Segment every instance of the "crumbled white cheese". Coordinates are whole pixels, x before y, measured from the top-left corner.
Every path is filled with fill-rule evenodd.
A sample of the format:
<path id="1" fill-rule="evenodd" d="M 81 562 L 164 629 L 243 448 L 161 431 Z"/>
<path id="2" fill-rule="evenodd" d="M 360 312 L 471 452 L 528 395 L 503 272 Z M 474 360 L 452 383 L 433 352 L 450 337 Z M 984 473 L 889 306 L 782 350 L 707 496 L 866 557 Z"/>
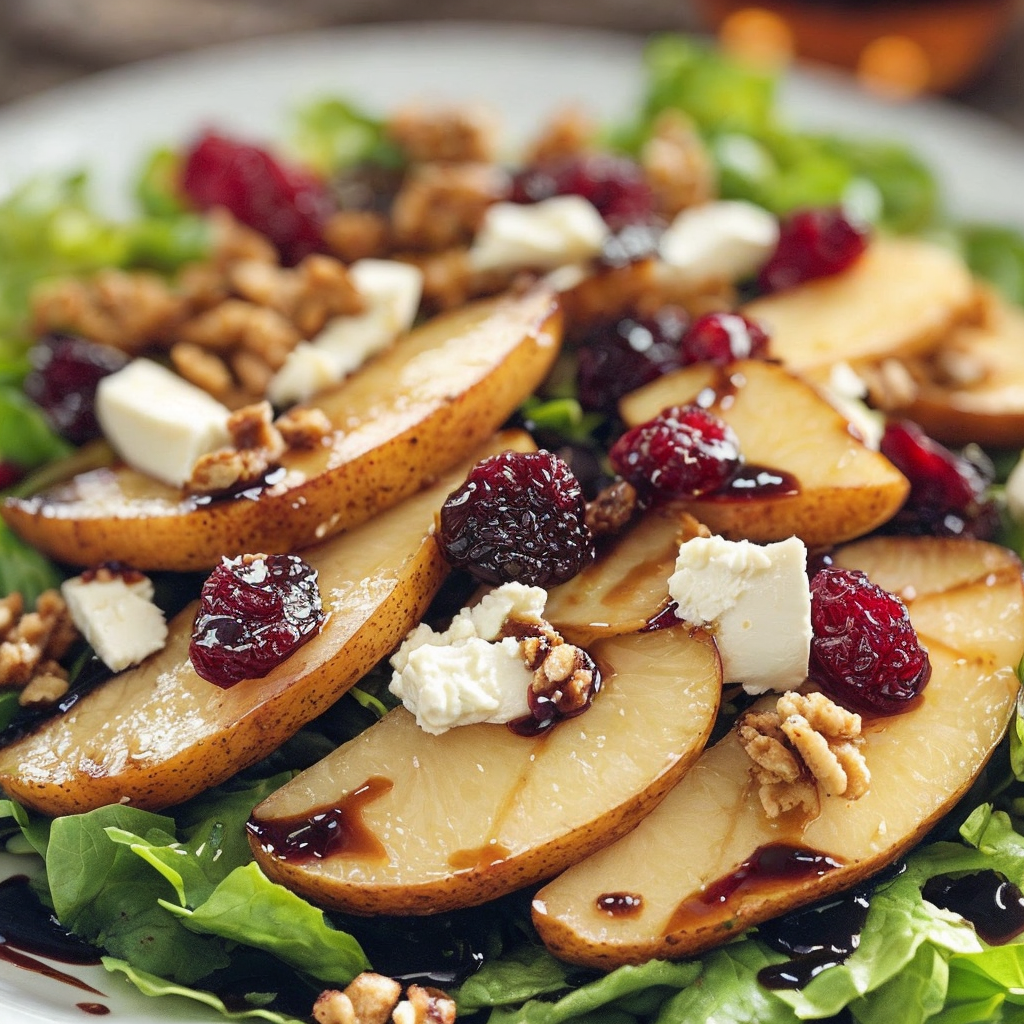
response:
<path id="1" fill-rule="evenodd" d="M 469 264 L 478 271 L 527 269 L 550 270 L 566 264 L 576 264 L 590 259 L 599 254 L 609 234 L 607 226 L 594 206 L 580 196 L 566 195 L 553 197 L 533 204 L 495 203 L 490 206 L 469 252 Z"/>
<path id="2" fill-rule="evenodd" d="M 358 368 L 372 356 L 385 349 L 412 326 L 418 309 L 422 291 L 423 275 L 419 268 L 399 261 L 372 259 L 363 259 L 351 264 L 349 273 L 365 305 L 364 312 L 355 315 L 335 317 L 309 342 L 300 343 L 289 355 L 269 383 L 267 393 L 272 403 L 279 407 L 306 400 L 319 391 L 339 381 Z"/>
<path id="3" fill-rule="evenodd" d="M 484 596 L 476 606 L 460 610 L 446 631 L 439 633 L 422 623 L 413 630 L 391 660 L 393 674 L 389 689 L 416 718 L 418 726 L 428 733 L 440 734 L 456 726 L 478 723 L 504 723 L 529 715 L 528 694 L 533 674 L 523 659 L 518 640 L 511 636 L 497 640 L 506 621 L 540 622 L 547 596 L 543 589 L 514 583 L 502 586 Z"/>
<path id="4" fill-rule="evenodd" d="M 772 253 L 778 241 L 779 229 L 776 218 L 758 206 L 744 201 L 714 201 L 687 208 L 677 215 L 660 239 L 659 250 L 662 260 L 671 266 L 678 276 L 694 283 L 720 280 L 736 281 L 755 273 Z"/>
<path id="5" fill-rule="evenodd" d="M 822 390 L 824 397 L 850 424 L 860 436 L 865 445 L 875 451 L 879 449 L 885 428 L 885 415 L 870 408 L 865 402 L 868 392 L 867 384 L 847 362 L 841 361 L 832 366 L 827 384 Z"/>
<path id="6" fill-rule="evenodd" d="M 1009 512 L 1015 521 L 1024 523 L 1024 455 L 1022 455 L 1008 476 L 1005 488 L 1005 496 Z"/>
<path id="7" fill-rule="evenodd" d="M 135 359 L 122 369 L 102 379 L 97 388 L 96 415 L 105 436 L 115 450 L 130 466 L 173 486 L 181 486 L 190 476 L 198 457 L 229 444 L 228 419 L 231 411 L 208 394 L 161 365 L 148 359 Z"/>
<path id="8" fill-rule="evenodd" d="M 153 584 L 146 576 L 128 583 L 120 575 L 110 579 L 85 579 L 80 576 L 65 581 L 60 588 L 73 621 L 103 662 L 116 672 L 138 663 L 165 645 L 168 631 L 162 611 L 153 603 Z"/>
<path id="9" fill-rule="evenodd" d="M 693 538 L 681 544 L 674 573 L 669 580 L 669 594 L 677 604 L 677 618 L 712 629 L 722 661 L 724 682 L 741 682 L 746 691 L 753 694 L 796 687 L 806 678 L 811 643 L 810 594 L 806 568 L 806 547 L 797 537 L 762 546 L 746 540 L 734 542 L 716 536 Z"/>

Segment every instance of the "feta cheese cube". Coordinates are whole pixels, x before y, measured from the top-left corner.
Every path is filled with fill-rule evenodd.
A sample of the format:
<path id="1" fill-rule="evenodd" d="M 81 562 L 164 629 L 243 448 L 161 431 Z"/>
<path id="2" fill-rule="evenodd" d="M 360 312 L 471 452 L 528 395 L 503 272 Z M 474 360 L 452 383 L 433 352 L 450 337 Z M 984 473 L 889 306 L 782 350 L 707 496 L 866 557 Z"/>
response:
<path id="1" fill-rule="evenodd" d="M 664 233 L 659 244 L 661 259 L 672 268 L 675 276 L 694 284 L 721 280 L 736 281 L 755 273 L 772 253 L 778 241 L 779 227 L 775 217 L 756 205 L 742 201 L 715 201 L 688 208 L 679 213 Z"/>
<path id="2" fill-rule="evenodd" d="M 188 479 L 198 457 L 226 445 L 230 442 L 227 424 L 230 412 L 223 404 L 163 366 L 148 359 L 135 359 L 124 368 L 102 379 L 97 389 L 96 415 L 105 436 L 117 453 L 132 467 L 172 486 L 181 486 Z"/>
<path id="3" fill-rule="evenodd" d="M 673 575 L 669 578 L 669 593 L 677 605 L 676 617 L 696 625 L 707 626 L 714 634 L 723 665 L 723 682 L 741 682 L 748 693 L 756 694 L 772 690 L 782 691 L 801 685 L 807 674 L 811 640 L 810 593 L 806 569 L 806 547 L 797 537 L 762 546 L 746 540 L 735 542 L 715 536 L 694 538 L 681 544 Z"/>
<path id="4" fill-rule="evenodd" d="M 116 672 L 138 663 L 165 645 L 168 631 L 162 611 L 153 603 L 153 584 L 147 577 L 130 582 L 119 576 L 108 579 L 86 579 L 80 576 L 64 581 L 61 590 L 72 620 L 103 662 Z"/>
<path id="5" fill-rule="evenodd" d="M 469 260 L 472 267 L 479 271 L 528 269 L 551 270 L 566 264 L 580 263 L 598 255 L 609 233 L 607 226 L 594 206 L 581 196 L 558 196 L 533 204 L 495 203 L 488 208 L 484 221 L 469 252 Z"/>

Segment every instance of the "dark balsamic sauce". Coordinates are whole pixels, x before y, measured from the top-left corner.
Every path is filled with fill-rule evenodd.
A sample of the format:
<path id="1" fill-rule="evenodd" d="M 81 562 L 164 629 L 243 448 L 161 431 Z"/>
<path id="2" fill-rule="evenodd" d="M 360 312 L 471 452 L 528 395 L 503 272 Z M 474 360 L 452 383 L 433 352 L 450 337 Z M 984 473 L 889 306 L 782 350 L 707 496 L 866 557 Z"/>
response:
<path id="1" fill-rule="evenodd" d="M 985 870 L 962 876 L 940 875 L 929 880 L 922 889 L 922 896 L 934 905 L 958 914 L 973 925 L 978 935 L 989 945 L 1005 944 L 1024 932 L 1024 895 L 1019 887 L 994 870 Z"/>
<path id="2" fill-rule="evenodd" d="M 80 979 L 46 963 L 38 957 L 74 965 L 98 965 L 101 957 L 96 949 L 63 927 L 49 910 L 45 908 L 31 888 L 27 877 L 19 875 L 0 881 L 0 959 L 17 967 L 103 998 L 103 993 Z M 98 1003 L 84 1002 L 76 1005 L 85 1012 L 96 1016 L 108 1013 L 108 1008 Z"/>
<path id="3" fill-rule="evenodd" d="M 362 822 L 362 809 L 394 788 L 392 780 L 374 776 L 346 795 L 337 806 L 326 807 L 292 817 L 263 821 L 253 816 L 246 825 L 248 833 L 255 838 L 265 852 L 285 861 L 305 863 L 331 856 L 342 855 L 367 859 L 386 859 L 387 853 L 377 836 Z"/>
<path id="4" fill-rule="evenodd" d="M 259 480 L 249 482 L 236 490 L 229 490 L 212 494 L 190 495 L 189 500 L 194 507 L 203 507 L 220 502 L 236 500 L 258 500 L 264 492 L 281 483 L 287 475 L 287 468 L 280 466 L 276 466 L 268 469 Z"/>
<path id="5" fill-rule="evenodd" d="M 720 488 L 714 492 L 703 496 L 704 500 L 719 502 L 751 500 L 769 497 L 780 497 L 793 496 L 800 493 L 799 481 L 791 474 L 786 471 L 751 463 L 744 463 L 730 479 Z"/>
<path id="6" fill-rule="evenodd" d="M 783 843 L 775 843 L 762 846 L 732 872 L 718 879 L 697 895 L 689 897 L 679 905 L 666 926 L 664 934 L 669 935 L 695 922 L 707 922 L 710 918 L 731 915 L 730 901 L 737 897 L 770 889 L 779 884 L 820 877 L 841 866 L 841 862 L 820 852 Z"/>
<path id="7" fill-rule="evenodd" d="M 643 898 L 641 894 L 623 892 L 602 893 L 595 901 L 598 910 L 613 918 L 633 917 L 639 915 L 643 907 Z"/>

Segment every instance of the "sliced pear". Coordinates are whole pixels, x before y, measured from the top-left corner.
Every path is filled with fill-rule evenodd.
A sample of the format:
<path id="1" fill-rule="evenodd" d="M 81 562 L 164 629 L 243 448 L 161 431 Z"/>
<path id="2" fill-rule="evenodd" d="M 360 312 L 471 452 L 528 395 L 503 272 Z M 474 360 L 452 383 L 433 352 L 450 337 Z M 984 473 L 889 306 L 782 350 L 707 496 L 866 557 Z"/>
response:
<path id="1" fill-rule="evenodd" d="M 362 913 L 428 913 L 478 904 L 553 874 L 630 830 L 686 771 L 705 743 L 718 706 L 721 682 L 720 663 L 712 642 L 691 638 L 684 626 L 597 641 L 589 650 L 603 670 L 604 684 L 588 711 L 538 738 L 524 738 L 502 725 L 463 725 L 438 736 L 424 733 L 402 706 L 278 791 L 253 811 L 259 836 L 251 841 L 258 862 L 270 877 L 322 905 Z M 294 859 L 275 853 L 269 835 L 302 829 L 320 814 L 349 816 L 345 834 L 365 840 L 344 845 L 320 858 Z"/>
<path id="2" fill-rule="evenodd" d="M 839 564 L 875 571 L 882 585 L 921 596 L 909 601 L 911 615 L 932 660 L 933 674 L 919 704 L 902 715 L 866 720 L 863 752 L 872 776 L 869 792 L 856 801 L 822 795 L 820 814 L 810 819 L 796 812 L 771 820 L 764 814 L 749 772 L 751 763 L 732 732 L 704 754 L 669 796 L 628 836 L 572 868 L 537 892 L 533 921 L 553 954 L 575 963 L 604 968 L 661 957 L 680 958 L 721 943 L 757 923 L 855 884 L 905 852 L 966 792 L 1000 740 L 1012 715 L 1018 688 L 1015 668 L 1024 650 L 1024 591 L 1019 560 L 1006 550 L 974 541 L 891 538 L 861 542 L 838 552 Z M 719 900 L 702 901 L 701 894 L 736 875 L 743 864 L 757 863 L 759 851 L 787 845 L 830 858 L 837 866 L 790 878 L 755 878 Z M 609 893 L 635 895 L 632 914 L 609 915 L 598 904 Z"/>
<path id="3" fill-rule="evenodd" d="M 549 590 L 544 615 L 568 641 L 584 646 L 603 636 L 619 635 L 643 629 L 669 602 L 668 579 L 674 571 L 680 543 L 698 535 L 700 525 L 695 518 L 672 505 L 659 505 L 648 510 L 629 525 L 626 531 L 610 540 L 595 560 L 570 581 Z"/>
<path id="4" fill-rule="evenodd" d="M 923 352 L 933 347 L 952 327 L 969 317 L 976 310 L 977 296 L 972 276 L 961 258 L 948 249 L 916 239 L 877 238 L 855 264 L 845 272 L 751 301 L 741 312 L 764 323 L 770 331 L 770 353 L 794 371 L 814 371 L 843 360 L 854 365 Z"/>
<path id="5" fill-rule="evenodd" d="M 431 320 L 315 402 L 329 417 L 335 429 L 329 444 L 309 451 L 290 450 L 282 460 L 284 478 L 249 497 L 215 500 L 191 497 L 126 468 L 98 470 L 30 498 L 8 500 L 3 509 L 4 518 L 25 540 L 60 561 L 87 566 L 114 559 L 141 569 L 193 570 L 212 567 L 223 556 L 249 551 L 295 551 L 366 520 L 413 493 L 467 455 L 496 430 L 546 375 L 559 349 L 560 321 L 551 291 L 541 288 L 519 296 L 486 301 Z"/>
<path id="6" fill-rule="evenodd" d="M 448 493 L 463 480 L 471 464 L 465 463 L 433 485 L 366 524 L 302 553 L 306 561 L 316 569 L 327 620 L 318 634 L 263 678 L 243 681 L 225 690 L 197 676 L 189 660 L 188 648 L 198 602 L 193 602 L 170 622 L 167 646 L 138 666 L 114 676 L 31 735 L 0 750 L 0 785 L 13 797 L 42 812 L 53 815 L 83 811 L 105 804 L 124 802 L 151 810 L 173 805 L 221 781 L 263 758 L 337 699 L 392 649 L 421 617 L 448 570 L 433 537 L 434 518 Z M 532 449 L 530 437 L 519 432 L 502 435 L 477 453 L 480 457 L 507 448 Z"/>
<path id="7" fill-rule="evenodd" d="M 905 416 L 918 422 L 930 435 L 947 444 L 963 445 L 971 441 L 985 445 L 1018 448 L 1024 445 L 1024 310 L 990 292 L 986 298 L 984 318 L 980 324 L 959 326 L 943 339 L 937 349 L 926 357 L 911 360 L 907 368 L 917 383 L 917 392 L 910 404 L 889 410 L 890 414 Z"/>
<path id="8" fill-rule="evenodd" d="M 810 547 L 838 543 L 867 533 L 887 520 L 900 508 L 910 488 L 906 480 L 886 458 L 864 446 L 851 432 L 848 422 L 807 383 L 776 364 L 753 360 L 737 362 L 725 370 L 701 363 L 662 377 L 622 398 L 619 409 L 626 424 L 635 425 L 651 419 L 667 406 L 708 399 L 711 409 L 734 427 L 745 462 L 786 473 L 798 487 L 796 493 L 762 493 L 755 488 L 745 497 L 709 496 L 680 503 L 693 516 L 727 538 L 769 542 L 797 535 Z"/>

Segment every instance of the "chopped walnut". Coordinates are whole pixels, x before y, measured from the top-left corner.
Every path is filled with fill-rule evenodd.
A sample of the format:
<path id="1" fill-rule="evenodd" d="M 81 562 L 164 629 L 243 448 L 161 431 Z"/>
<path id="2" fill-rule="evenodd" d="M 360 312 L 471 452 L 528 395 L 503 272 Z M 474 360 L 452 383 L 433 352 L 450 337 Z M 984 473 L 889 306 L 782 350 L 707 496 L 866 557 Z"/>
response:
<path id="1" fill-rule="evenodd" d="M 717 193 L 717 178 L 714 162 L 692 122 L 678 110 L 670 110 L 662 113 L 655 122 L 652 134 L 641 153 L 641 161 L 661 212 L 670 218 L 684 209 L 714 199 Z"/>
<path id="2" fill-rule="evenodd" d="M 71 278 L 58 280 L 38 287 L 32 297 L 32 330 L 37 336 L 53 331 L 68 331 L 134 355 L 162 342 L 187 313 L 186 304 L 161 277 L 151 272 L 105 269 L 87 279 Z"/>
<path id="3" fill-rule="evenodd" d="M 236 389 L 235 379 L 230 369 L 221 356 L 201 346 L 191 342 L 179 342 L 170 349 L 171 362 L 175 370 L 186 380 L 200 388 L 230 407 L 237 402 L 233 398 Z"/>
<path id="4" fill-rule="evenodd" d="M 934 354 L 930 362 L 933 377 L 939 383 L 950 388 L 967 388 L 974 387 L 982 383 L 992 375 L 992 368 L 984 358 L 968 343 L 957 343 L 955 337 L 941 346 Z"/>
<path id="5" fill-rule="evenodd" d="M 428 108 L 418 103 L 404 107 L 395 113 L 386 124 L 386 132 L 412 162 L 432 162 L 439 161 L 460 162 L 471 161 L 494 162 L 499 127 L 493 113 L 482 106 L 469 104 L 448 108 Z"/>
<path id="6" fill-rule="evenodd" d="M 587 502 L 585 523 L 595 537 L 621 532 L 630 521 L 637 507 L 638 496 L 635 488 L 628 481 L 618 480 L 601 490 L 593 501 Z"/>
<path id="7" fill-rule="evenodd" d="M 78 636 L 64 600 L 57 590 L 47 590 L 40 595 L 32 612 L 25 612 L 22 595 L 16 592 L 0 600 L 0 687 L 15 687 L 23 690 L 19 701 L 24 704 L 41 704 L 54 702 L 67 691 L 67 675 L 59 663 Z"/>
<path id="8" fill-rule="evenodd" d="M 849 800 L 859 799 L 869 790 L 870 774 L 860 748 L 862 741 L 860 716 L 839 706 L 821 692 L 804 694 L 789 691 L 778 698 L 775 711 L 748 712 L 739 719 L 736 726 L 740 741 L 754 765 L 752 774 L 760 786 L 759 795 L 766 813 L 772 817 L 801 805 L 813 814 L 820 791 L 827 796 L 843 796 Z"/>
<path id="9" fill-rule="evenodd" d="M 322 233 L 326 247 L 336 256 L 348 263 L 364 258 L 386 256 L 390 249 L 390 229 L 387 217 L 374 211 L 354 210 L 341 210 L 331 215 L 323 226 Z"/>
<path id="10" fill-rule="evenodd" d="M 223 207 L 215 207 L 207 213 L 207 221 L 211 225 L 213 236 L 213 262 L 224 267 L 238 260 L 260 260 L 267 263 L 277 264 L 278 258 L 277 250 L 266 236 L 242 223 Z"/>
<path id="11" fill-rule="evenodd" d="M 570 714 L 586 706 L 592 696 L 595 680 L 592 660 L 578 647 L 561 641 L 559 636 L 560 642 L 550 647 L 540 664 L 535 670 L 531 686 L 534 694 L 548 698 L 562 714 Z"/>
<path id="12" fill-rule="evenodd" d="M 393 1015 L 394 1024 L 453 1024 L 456 1018 L 456 1005 L 454 1000 L 441 990 L 410 984 L 406 994 L 406 999 L 396 1006 Z"/>
<path id="13" fill-rule="evenodd" d="M 261 402 L 238 410 L 229 417 L 227 425 L 233 445 L 199 456 L 185 487 L 190 493 L 203 494 L 223 493 L 261 481 L 270 468 L 278 462 L 288 447 L 273 422 L 273 412 L 269 402 Z"/>
<path id="14" fill-rule="evenodd" d="M 468 256 L 468 248 L 463 246 L 430 253 L 405 253 L 395 257 L 417 266 L 423 272 L 423 284 L 422 289 L 424 305 L 435 310 L 446 310 L 463 305 L 472 298 L 495 294 L 508 288 L 513 282 L 515 276 L 505 271 L 479 271 L 471 266 Z"/>
<path id="15" fill-rule="evenodd" d="M 525 165 L 549 162 L 581 155 L 591 148 L 597 135 L 598 128 L 594 121 L 588 117 L 584 110 L 577 106 L 570 106 L 558 111 L 542 129 L 541 133 L 525 155 Z"/>
<path id="16" fill-rule="evenodd" d="M 282 414 L 274 424 L 289 449 L 313 449 L 332 436 L 334 428 L 328 416 L 319 408 L 298 406 Z"/>
<path id="17" fill-rule="evenodd" d="M 428 163 L 413 168 L 406 177 L 394 200 L 391 215 L 391 228 L 394 240 L 398 246 L 419 250 L 435 251 L 470 242 L 482 223 L 488 207 L 506 196 L 508 188 L 507 175 L 499 166 L 485 163 Z"/>

